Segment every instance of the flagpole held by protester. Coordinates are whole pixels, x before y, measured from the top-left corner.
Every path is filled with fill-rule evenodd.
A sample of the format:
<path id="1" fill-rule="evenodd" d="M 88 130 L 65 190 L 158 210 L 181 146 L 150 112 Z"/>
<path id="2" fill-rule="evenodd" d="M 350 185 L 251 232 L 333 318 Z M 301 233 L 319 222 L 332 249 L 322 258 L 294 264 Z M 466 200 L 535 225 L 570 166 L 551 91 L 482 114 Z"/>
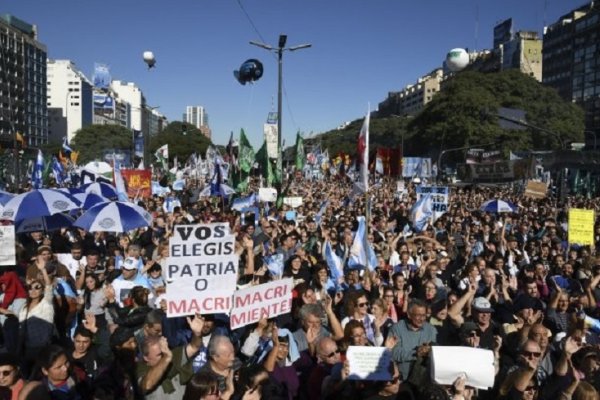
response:
<path id="1" fill-rule="evenodd" d="M 369 151 L 369 134 L 370 112 L 370 102 L 368 105 L 368 110 L 359 134 L 357 153 L 360 165 L 360 184 L 364 190 L 365 198 L 365 210 L 367 234 L 368 237 L 368 232 L 370 220 L 369 193 L 369 173 L 368 169 Z"/>

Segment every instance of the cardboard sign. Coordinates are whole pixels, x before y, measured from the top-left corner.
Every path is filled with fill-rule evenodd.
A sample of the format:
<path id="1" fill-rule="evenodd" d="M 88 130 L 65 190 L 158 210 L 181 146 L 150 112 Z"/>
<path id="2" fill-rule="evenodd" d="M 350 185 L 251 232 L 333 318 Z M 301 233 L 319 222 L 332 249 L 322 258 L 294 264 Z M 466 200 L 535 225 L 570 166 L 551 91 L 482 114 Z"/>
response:
<path id="1" fill-rule="evenodd" d="M 273 202 L 277 201 L 277 190 L 273 188 L 259 188 L 259 201 L 262 202 Z"/>
<path id="2" fill-rule="evenodd" d="M 0 265 L 4 266 L 9 265 L 16 265 L 16 259 L 15 236 L 15 229 L 14 225 L 10 225 L 6 226 L 0 226 Z"/>
<path id="3" fill-rule="evenodd" d="M 437 383 L 443 385 L 452 385 L 455 380 L 463 373 L 466 378 L 466 385 L 481 389 L 487 389 L 493 387 L 495 374 L 494 363 L 494 355 L 492 351 L 483 349 L 460 346 L 433 346 L 430 354 L 431 364 L 431 378 Z"/>
<path id="4" fill-rule="evenodd" d="M 447 212 L 448 208 L 449 200 L 449 191 L 448 187 L 428 186 L 422 186 L 420 185 L 416 187 L 417 201 L 419 201 L 423 196 L 427 194 L 431 194 L 432 204 L 432 211 L 435 212 L 443 213 Z"/>
<path id="5" fill-rule="evenodd" d="M 392 379 L 391 358 L 391 351 L 385 347 L 359 346 L 350 346 L 347 351 L 346 355 L 350 368 L 348 379 L 357 380 L 388 381 Z"/>
<path id="6" fill-rule="evenodd" d="M 235 292 L 233 298 L 233 308 L 231 311 L 230 319 L 231 329 L 239 328 L 258 321 L 263 318 L 271 318 L 291 312 L 292 301 L 293 279 L 288 277 L 287 279 L 278 280 L 263 284 L 249 287 Z"/>
<path id="7" fill-rule="evenodd" d="M 542 199 L 546 197 L 547 191 L 547 187 L 546 183 L 529 180 L 526 187 L 524 194 L 527 197 L 538 199 Z"/>
<path id="8" fill-rule="evenodd" d="M 283 200 L 283 204 L 287 205 L 293 208 L 295 208 L 299 207 L 303 204 L 303 200 L 302 197 L 284 197 Z"/>
<path id="9" fill-rule="evenodd" d="M 167 317 L 173 317 L 197 314 L 229 313 L 232 307 L 232 297 L 236 287 L 238 268 L 238 257 L 235 253 L 235 238 L 230 232 L 228 224 L 223 223 L 196 225 L 180 225 L 175 227 L 173 234 L 169 241 L 170 255 L 168 259 L 165 274 L 167 285 L 166 297 L 167 305 Z"/>
<path id="10" fill-rule="evenodd" d="M 594 210 L 580 209 L 572 209 L 569 210 L 568 219 L 568 242 L 571 243 L 583 245 L 594 245 L 594 222 L 595 218 L 594 214 Z"/>
<path id="11" fill-rule="evenodd" d="M 121 174 L 126 182 L 127 188 L 127 193 L 129 198 L 150 198 L 152 195 L 151 170 L 127 169 L 121 169 Z"/>

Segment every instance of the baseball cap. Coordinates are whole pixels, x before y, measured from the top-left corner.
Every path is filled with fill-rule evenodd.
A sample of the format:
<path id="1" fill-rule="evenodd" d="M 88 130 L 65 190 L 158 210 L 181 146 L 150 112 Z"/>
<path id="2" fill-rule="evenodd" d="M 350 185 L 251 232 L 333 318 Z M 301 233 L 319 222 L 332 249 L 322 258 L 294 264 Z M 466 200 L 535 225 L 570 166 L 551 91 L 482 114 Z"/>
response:
<path id="1" fill-rule="evenodd" d="M 122 268 L 128 270 L 133 270 L 137 269 L 137 264 L 138 264 L 137 260 L 133 257 L 128 257 L 123 261 Z"/>
<path id="2" fill-rule="evenodd" d="M 492 307 L 491 303 L 484 297 L 476 297 L 472 303 L 472 308 L 479 312 L 487 313 L 491 313 L 495 311 Z"/>

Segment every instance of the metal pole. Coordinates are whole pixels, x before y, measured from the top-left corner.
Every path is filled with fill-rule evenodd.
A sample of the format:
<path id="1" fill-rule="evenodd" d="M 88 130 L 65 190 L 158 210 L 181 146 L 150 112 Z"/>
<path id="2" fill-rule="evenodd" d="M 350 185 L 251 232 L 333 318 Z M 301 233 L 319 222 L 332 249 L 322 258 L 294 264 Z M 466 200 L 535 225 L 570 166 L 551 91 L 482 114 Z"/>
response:
<path id="1" fill-rule="evenodd" d="M 278 151 L 281 152 L 281 156 L 283 159 L 282 138 L 282 81 L 283 47 L 285 44 L 281 45 L 281 36 L 280 38 L 280 46 L 278 49 L 278 122 L 277 120 L 278 128 Z M 276 166 L 281 169 L 279 171 L 281 179 L 280 184 L 280 189 L 283 188 L 283 181 L 284 177 L 283 168 L 283 161 L 282 159 L 281 164 Z"/>

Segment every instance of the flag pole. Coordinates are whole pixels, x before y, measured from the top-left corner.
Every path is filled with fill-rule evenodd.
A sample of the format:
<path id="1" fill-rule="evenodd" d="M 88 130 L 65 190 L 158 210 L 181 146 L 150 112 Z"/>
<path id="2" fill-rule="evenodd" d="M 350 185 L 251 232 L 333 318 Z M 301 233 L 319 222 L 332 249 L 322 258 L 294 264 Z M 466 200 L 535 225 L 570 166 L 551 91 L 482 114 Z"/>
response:
<path id="1" fill-rule="evenodd" d="M 370 209 L 369 186 L 369 126 L 367 125 L 365 141 L 365 153 L 363 161 L 365 163 L 364 167 L 366 172 L 365 173 L 366 177 L 365 182 L 365 215 L 366 221 L 365 234 L 365 238 L 368 238 L 369 233 L 370 221 Z M 368 110 L 367 115 L 369 125 L 370 123 L 370 103 L 368 103 Z"/>

